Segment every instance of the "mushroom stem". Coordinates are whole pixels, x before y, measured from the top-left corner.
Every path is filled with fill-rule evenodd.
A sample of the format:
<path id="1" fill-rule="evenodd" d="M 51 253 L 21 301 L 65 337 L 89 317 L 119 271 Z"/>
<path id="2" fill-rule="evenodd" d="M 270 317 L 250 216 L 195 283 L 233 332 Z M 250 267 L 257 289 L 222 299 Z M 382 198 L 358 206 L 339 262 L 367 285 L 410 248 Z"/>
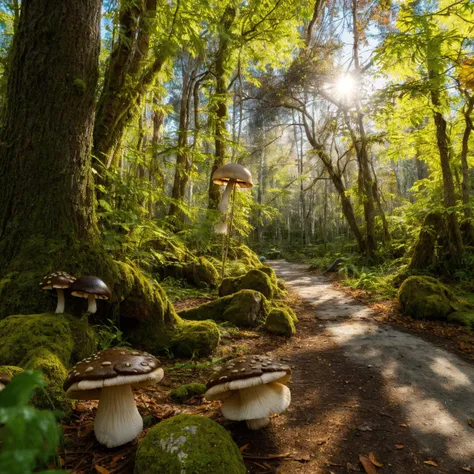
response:
<path id="1" fill-rule="evenodd" d="M 246 420 L 247 427 L 252 430 L 258 430 L 265 427 L 266 426 L 270 423 L 270 420 L 267 416 L 266 418 L 262 418 L 249 420 Z"/>
<path id="2" fill-rule="evenodd" d="M 226 188 L 223 194 L 220 202 L 218 206 L 219 211 L 223 214 L 224 214 L 228 211 L 227 210 L 231 195 L 233 190 L 236 185 L 236 181 L 234 180 L 229 180 L 228 184 L 227 182 Z"/>
<path id="3" fill-rule="evenodd" d="M 64 293 L 63 289 L 59 288 L 56 288 L 57 292 L 58 299 L 56 308 L 55 313 L 64 313 L 65 307 L 65 302 Z"/>
<path id="4" fill-rule="evenodd" d="M 122 445 L 133 440 L 143 430 L 143 421 L 137 409 L 130 384 L 121 386 L 103 387 L 101 391 L 100 399 L 94 424 L 94 428 L 96 439 L 102 444 L 110 448 Z"/>
<path id="5" fill-rule="evenodd" d="M 88 310 L 86 310 L 90 313 L 96 313 L 97 309 L 96 299 L 93 294 L 89 294 L 88 297 Z"/>

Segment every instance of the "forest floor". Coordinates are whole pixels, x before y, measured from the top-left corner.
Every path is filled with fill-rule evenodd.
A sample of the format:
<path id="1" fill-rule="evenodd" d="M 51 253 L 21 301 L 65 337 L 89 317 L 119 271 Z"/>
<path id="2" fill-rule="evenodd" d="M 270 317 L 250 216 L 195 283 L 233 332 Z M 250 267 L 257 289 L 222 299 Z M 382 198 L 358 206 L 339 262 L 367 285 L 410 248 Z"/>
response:
<path id="1" fill-rule="evenodd" d="M 280 278 L 284 278 L 289 286 L 290 303 L 299 317 L 298 333 L 290 340 L 255 331 L 228 331 L 218 354 L 212 358 L 188 362 L 164 361 L 166 377 L 157 388 L 139 390 L 137 402 L 147 425 L 180 413 L 200 414 L 214 419 L 228 428 L 243 454 L 249 473 L 308 474 L 344 474 L 358 472 L 389 474 L 474 472 L 474 365 L 433 341 L 429 341 L 380 321 L 380 314 L 338 289 L 325 277 L 309 273 L 305 265 L 275 261 L 271 263 Z M 290 385 L 293 401 L 286 413 L 273 418 L 270 427 L 260 431 L 249 431 L 245 424 L 226 421 L 220 415 L 219 402 L 209 402 L 195 396 L 184 404 L 173 403 L 166 392 L 183 383 L 207 380 L 215 365 L 228 358 L 251 353 L 266 354 L 290 364 L 294 373 Z M 72 420 L 65 426 L 66 442 L 61 458 L 72 474 L 107 473 L 132 473 L 136 442 L 111 450 L 101 447 L 94 439 L 92 431 L 96 402 L 78 403 Z M 181 306 L 192 306 L 202 303 L 198 298 L 183 302 Z"/>

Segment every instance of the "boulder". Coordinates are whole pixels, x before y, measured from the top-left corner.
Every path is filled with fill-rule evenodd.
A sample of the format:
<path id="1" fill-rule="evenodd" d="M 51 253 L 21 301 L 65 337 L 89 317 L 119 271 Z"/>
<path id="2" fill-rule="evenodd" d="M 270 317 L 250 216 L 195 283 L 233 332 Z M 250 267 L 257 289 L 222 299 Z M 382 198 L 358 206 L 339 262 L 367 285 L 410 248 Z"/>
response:
<path id="1" fill-rule="evenodd" d="M 137 451 L 134 474 L 245 474 L 246 470 L 240 451 L 225 428 L 208 418 L 200 416 L 183 414 L 163 421 L 151 428 L 140 444 Z"/>
<path id="2" fill-rule="evenodd" d="M 293 336 L 296 332 L 295 323 L 291 313 L 288 309 L 284 308 L 273 308 L 270 312 L 265 323 L 264 328 L 268 333 L 289 337 Z"/>
<path id="3" fill-rule="evenodd" d="M 401 312 L 416 319 L 427 319 L 431 320 L 442 319 L 446 319 L 449 314 L 461 309 L 462 304 L 450 289 L 435 278 L 424 276 L 411 276 L 404 281 L 399 290 L 398 295 Z"/>
<path id="4" fill-rule="evenodd" d="M 259 269 L 253 269 L 247 272 L 244 276 L 233 278 L 226 278 L 223 280 L 219 289 L 219 296 L 226 296 L 237 292 L 237 291 L 246 289 L 258 291 L 264 295 L 267 299 L 271 300 L 275 295 L 280 293 L 276 276 L 271 268 L 266 267 Z M 272 277 L 268 275 L 274 276 L 274 281 L 272 281 Z"/>

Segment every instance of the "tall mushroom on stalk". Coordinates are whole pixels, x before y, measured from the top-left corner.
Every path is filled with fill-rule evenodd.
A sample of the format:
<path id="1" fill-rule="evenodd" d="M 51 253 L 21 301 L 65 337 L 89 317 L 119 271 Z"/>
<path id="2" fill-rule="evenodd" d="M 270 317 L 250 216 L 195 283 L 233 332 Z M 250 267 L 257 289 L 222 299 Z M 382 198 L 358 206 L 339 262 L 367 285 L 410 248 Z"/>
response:
<path id="1" fill-rule="evenodd" d="M 143 430 L 143 421 L 136 407 L 132 389 L 157 384 L 163 377 L 164 373 L 157 359 L 148 353 L 124 348 L 114 348 L 99 352 L 77 363 L 70 371 L 64 385 L 65 395 L 72 399 L 89 400 L 99 400 L 94 426 L 95 437 L 98 441 L 110 448 L 119 446 L 133 440 Z"/>
<path id="2" fill-rule="evenodd" d="M 249 429 L 255 430 L 263 428 L 269 424 L 271 415 L 282 413 L 289 405 L 291 401 L 291 394 L 289 388 L 284 383 L 291 379 L 291 371 L 290 367 L 266 356 L 252 355 L 230 360 L 211 380 L 207 385 L 208 389 L 204 396 L 209 400 L 223 400 L 222 411 L 225 418 L 238 421 L 245 420 Z"/>
<path id="3" fill-rule="evenodd" d="M 62 271 L 56 271 L 58 272 L 53 272 L 45 276 L 40 283 L 41 290 L 47 290 L 56 289 L 58 298 L 57 306 L 55 312 L 56 313 L 64 313 L 65 307 L 64 289 L 68 289 L 76 279 L 74 276 Z"/>
<path id="4" fill-rule="evenodd" d="M 237 187 L 244 188 L 251 188 L 253 185 L 252 176 L 249 170 L 240 164 L 235 163 L 231 163 L 218 168 L 212 175 L 213 183 L 221 186 L 226 185 L 225 189 L 218 207 L 219 210 L 224 217 L 219 224 L 216 225 L 215 229 L 217 233 L 227 233 L 227 225 L 225 221 L 225 217 L 232 193 Z M 232 222 L 230 222 L 229 231 L 231 230 Z"/>
<path id="5" fill-rule="evenodd" d="M 100 278 L 93 276 L 83 276 L 78 279 L 70 286 L 71 294 L 78 297 L 87 298 L 88 300 L 88 307 L 87 311 L 90 313 L 95 313 L 97 309 L 96 299 L 101 299 L 108 300 L 111 296 L 111 292 L 107 286 Z"/>

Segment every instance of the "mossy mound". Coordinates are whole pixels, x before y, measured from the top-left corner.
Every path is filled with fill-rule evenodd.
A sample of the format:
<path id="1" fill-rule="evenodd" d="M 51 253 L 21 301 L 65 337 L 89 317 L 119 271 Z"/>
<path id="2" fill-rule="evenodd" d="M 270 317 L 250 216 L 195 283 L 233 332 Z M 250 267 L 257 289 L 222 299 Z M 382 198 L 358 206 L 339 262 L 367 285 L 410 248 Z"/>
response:
<path id="1" fill-rule="evenodd" d="M 289 306 L 285 304 L 281 303 L 275 305 L 275 308 L 283 311 L 286 312 L 293 322 L 295 325 L 298 321 L 298 319 L 296 314 L 294 310 Z"/>
<path id="2" fill-rule="evenodd" d="M 6 374 L 12 377 L 18 374 L 19 373 L 23 372 L 24 369 L 16 366 L 12 366 L 4 365 L 5 366 L 0 366 L 0 373 Z"/>
<path id="3" fill-rule="evenodd" d="M 199 395 L 203 395 L 207 390 L 206 384 L 194 383 L 186 384 L 180 386 L 175 389 L 171 390 L 170 397 L 174 402 L 178 403 L 182 403 L 194 396 Z"/>
<path id="4" fill-rule="evenodd" d="M 219 344 L 220 336 L 219 330 L 216 324 L 212 321 L 183 321 L 178 330 L 171 341 L 170 350 L 176 355 L 186 357 L 210 355 Z"/>
<path id="5" fill-rule="evenodd" d="M 51 408 L 51 400 L 55 408 L 60 409 L 67 413 L 72 409 L 71 401 L 65 398 L 62 386 L 67 374 L 67 369 L 80 360 L 95 352 L 97 348 L 97 338 L 93 329 L 88 326 L 86 321 L 64 314 L 12 315 L 0 321 L 0 364 L 13 365 L 26 369 L 43 371 L 47 383 L 46 392 L 38 392 L 33 401 L 39 408 Z"/>
<path id="6" fill-rule="evenodd" d="M 252 269 L 243 276 L 242 277 L 228 278 L 224 278 L 219 289 L 219 296 L 226 296 L 237 292 L 238 291 L 246 289 L 258 291 L 263 294 L 266 298 L 270 300 L 280 292 L 277 285 L 276 275 L 274 275 L 275 281 L 273 284 L 271 277 L 267 274 L 267 270 L 263 271 L 260 269 Z"/>
<path id="7" fill-rule="evenodd" d="M 474 311 L 456 311 L 448 314 L 447 320 L 454 323 L 460 324 L 464 326 L 470 330 L 474 329 Z"/>
<path id="8" fill-rule="evenodd" d="M 215 321 L 227 321 L 239 327 L 255 327 L 265 322 L 271 306 L 267 299 L 259 292 L 252 290 L 242 290 L 234 294 L 229 295 L 191 309 L 185 310 L 178 314 L 183 318 L 189 320 L 200 320 L 211 319 Z"/>
<path id="9" fill-rule="evenodd" d="M 217 287 L 219 280 L 219 275 L 215 267 L 210 260 L 205 257 L 201 256 L 193 262 L 186 267 L 185 272 L 188 281 L 193 284 L 199 288 L 209 287 L 213 288 Z"/>
<path id="10" fill-rule="evenodd" d="M 205 417 L 183 414 L 163 421 L 151 429 L 141 442 L 137 451 L 134 474 L 230 474 L 245 474 L 246 470 L 241 453 L 229 434 L 221 425 Z"/>
<path id="11" fill-rule="evenodd" d="M 265 330 L 270 333 L 279 335 L 289 337 L 293 336 L 296 332 L 295 323 L 291 314 L 291 312 L 284 308 L 275 308 L 271 310 L 271 311 L 266 320 L 264 327 Z"/>
<path id="12" fill-rule="evenodd" d="M 428 319 L 432 320 L 439 319 L 446 319 L 449 314 L 455 311 L 460 310 L 462 305 L 451 290 L 435 278 L 423 276 L 411 276 L 404 281 L 399 290 L 398 295 L 402 314 L 408 315 L 416 319 Z"/>

